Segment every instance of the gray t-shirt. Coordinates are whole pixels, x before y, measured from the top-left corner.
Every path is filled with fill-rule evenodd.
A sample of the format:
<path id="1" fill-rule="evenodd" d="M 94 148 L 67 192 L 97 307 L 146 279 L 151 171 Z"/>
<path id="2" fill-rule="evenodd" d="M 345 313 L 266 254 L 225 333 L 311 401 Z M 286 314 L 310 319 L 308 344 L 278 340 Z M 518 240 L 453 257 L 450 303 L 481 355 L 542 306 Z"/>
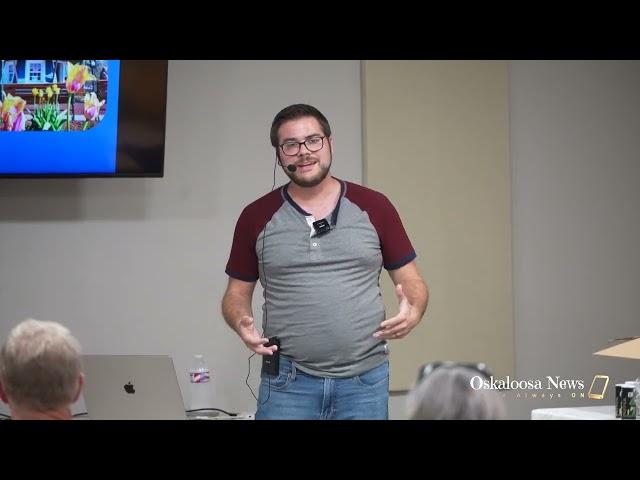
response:
<path id="1" fill-rule="evenodd" d="M 414 259 L 416 255 L 396 210 L 385 196 L 370 189 L 340 180 L 342 188 L 340 199 L 333 213 L 326 219 L 332 227 L 328 232 L 318 234 L 311 223 L 316 220 L 293 201 L 284 185 L 247 206 L 238 220 L 226 273 L 233 278 L 251 282 L 260 280 L 265 292 L 262 322 L 265 337 L 278 336 L 281 342 L 281 354 L 292 359 L 300 369 L 311 374 L 328 377 L 352 377 L 384 363 L 387 353 L 386 342 L 372 336 L 386 316 L 379 286 L 379 275 L 383 266 L 388 270 L 400 268 Z"/>

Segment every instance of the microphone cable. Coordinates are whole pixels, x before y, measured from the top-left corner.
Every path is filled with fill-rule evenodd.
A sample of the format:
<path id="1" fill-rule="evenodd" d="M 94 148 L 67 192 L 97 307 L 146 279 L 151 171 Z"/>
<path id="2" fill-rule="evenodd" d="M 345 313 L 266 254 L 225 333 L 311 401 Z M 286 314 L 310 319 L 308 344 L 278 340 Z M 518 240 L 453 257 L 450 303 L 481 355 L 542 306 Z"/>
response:
<path id="1" fill-rule="evenodd" d="M 266 233 L 266 223 L 263 234 L 261 253 L 261 262 L 263 266 L 264 287 L 263 292 L 263 296 L 265 304 L 264 311 L 264 318 L 263 337 L 266 331 L 268 319 L 267 296 L 267 288 L 268 284 L 266 270 L 264 262 L 264 252 Z M 245 382 L 256 402 L 258 402 L 258 399 L 252 389 L 248 382 L 251 371 L 251 359 L 256 355 L 255 351 L 248 359 L 248 373 Z M 276 161 L 274 162 L 273 175 L 273 181 L 271 189 L 271 193 L 275 189 L 276 175 L 276 170 L 278 162 L 278 157 L 276 151 Z M 269 387 L 267 397 L 265 401 L 258 405 L 263 405 L 267 403 L 270 397 L 271 389 L 271 379 L 268 375 L 268 383 Z M 255 318 L 254 320 L 254 326 L 255 324 Z"/>

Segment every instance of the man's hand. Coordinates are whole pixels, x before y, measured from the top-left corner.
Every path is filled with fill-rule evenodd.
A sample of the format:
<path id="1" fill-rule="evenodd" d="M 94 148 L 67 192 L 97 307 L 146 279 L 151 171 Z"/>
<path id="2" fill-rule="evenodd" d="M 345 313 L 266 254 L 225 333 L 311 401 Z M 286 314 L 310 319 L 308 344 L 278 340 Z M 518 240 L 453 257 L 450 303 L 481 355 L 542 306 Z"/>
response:
<path id="1" fill-rule="evenodd" d="M 237 329 L 238 334 L 250 350 L 261 355 L 272 355 L 277 350 L 277 346 L 273 345 L 269 347 L 265 347 L 264 344 L 268 342 L 270 339 L 261 337 L 255 326 L 254 319 L 251 317 L 246 315 L 242 317 Z"/>
<path id="2" fill-rule="evenodd" d="M 404 294 L 401 284 L 397 284 L 395 290 L 399 305 L 399 313 L 395 316 L 385 320 L 380 325 L 380 329 L 374 333 L 374 337 L 384 339 L 395 339 L 404 338 L 419 322 L 421 317 L 414 307 L 410 304 L 408 299 Z"/>

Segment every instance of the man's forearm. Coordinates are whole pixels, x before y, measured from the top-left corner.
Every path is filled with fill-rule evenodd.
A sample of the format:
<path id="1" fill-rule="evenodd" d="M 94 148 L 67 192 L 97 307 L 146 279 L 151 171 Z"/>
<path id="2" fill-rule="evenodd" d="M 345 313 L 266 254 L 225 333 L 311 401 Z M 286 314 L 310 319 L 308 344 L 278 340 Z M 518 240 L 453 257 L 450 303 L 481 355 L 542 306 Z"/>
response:
<path id="1" fill-rule="evenodd" d="M 421 279 L 412 279 L 402 283 L 402 288 L 404 293 L 415 312 L 418 316 L 418 319 L 421 319 L 425 313 L 427 308 L 429 295 L 428 289 L 425 282 Z"/>
<path id="2" fill-rule="evenodd" d="M 238 327 L 243 316 L 253 317 L 251 305 L 251 301 L 246 299 L 243 295 L 227 294 L 224 298 L 222 304 L 222 313 L 226 322 L 234 331 L 238 332 Z"/>

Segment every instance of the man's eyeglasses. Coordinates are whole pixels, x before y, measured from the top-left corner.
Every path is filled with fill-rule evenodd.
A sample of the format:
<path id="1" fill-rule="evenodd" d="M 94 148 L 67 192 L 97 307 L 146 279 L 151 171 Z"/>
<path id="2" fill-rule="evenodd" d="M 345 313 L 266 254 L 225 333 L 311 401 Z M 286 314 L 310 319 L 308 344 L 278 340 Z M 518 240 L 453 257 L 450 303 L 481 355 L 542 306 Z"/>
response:
<path id="1" fill-rule="evenodd" d="M 293 156 L 297 155 L 300 151 L 301 145 L 304 144 L 308 151 L 313 152 L 320 151 L 323 147 L 323 141 L 325 137 L 321 136 L 309 138 L 302 142 L 290 141 L 285 142 L 279 146 L 285 155 L 289 156 Z"/>
<path id="2" fill-rule="evenodd" d="M 440 368 L 449 368 L 458 367 L 467 368 L 477 372 L 488 380 L 493 375 L 484 363 L 461 363 L 445 361 L 437 361 L 426 364 L 420 368 L 417 381 L 418 383 L 422 381 L 434 371 Z"/>

